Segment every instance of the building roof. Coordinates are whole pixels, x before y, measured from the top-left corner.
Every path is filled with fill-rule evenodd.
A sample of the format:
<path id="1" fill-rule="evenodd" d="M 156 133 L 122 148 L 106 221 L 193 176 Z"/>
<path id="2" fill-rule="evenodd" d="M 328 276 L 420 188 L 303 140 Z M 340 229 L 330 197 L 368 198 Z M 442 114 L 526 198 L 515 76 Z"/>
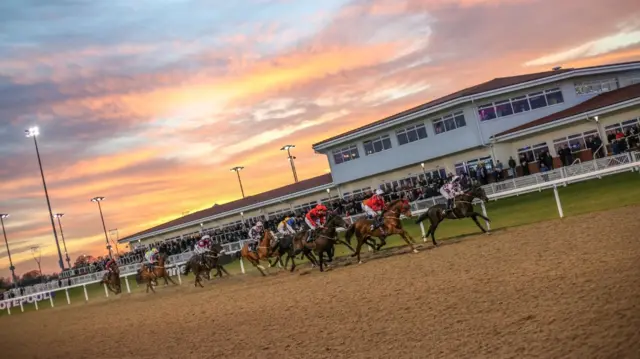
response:
<path id="1" fill-rule="evenodd" d="M 600 94 L 592 98 L 574 106 L 519 126 L 497 134 L 493 137 L 499 137 L 521 131 L 527 129 L 533 128 L 578 115 L 587 113 L 636 98 L 640 98 L 640 84 L 635 84 Z"/>
<path id="2" fill-rule="evenodd" d="M 288 185 L 234 201 L 219 205 L 215 205 L 209 208 L 183 216 L 140 232 L 134 234 L 121 239 L 117 242 L 128 242 L 130 238 L 142 236 L 150 233 L 165 230 L 185 224 L 202 220 L 213 216 L 222 214 L 247 207 L 294 194 L 332 183 L 333 181 L 330 173 L 304 180 Z"/>
<path id="3" fill-rule="evenodd" d="M 609 67 L 625 65 L 640 64 L 640 61 L 620 63 L 580 68 L 571 68 L 505 77 L 497 78 L 462 90 L 431 101 L 385 118 L 370 123 L 360 127 L 326 139 L 314 144 L 313 147 L 319 146 L 326 143 L 367 129 L 382 124 L 390 122 L 405 116 L 459 99 L 464 97 L 476 95 L 512 86 L 525 84 L 529 82 L 543 79 L 561 74 L 565 74 L 581 70 L 599 69 Z"/>

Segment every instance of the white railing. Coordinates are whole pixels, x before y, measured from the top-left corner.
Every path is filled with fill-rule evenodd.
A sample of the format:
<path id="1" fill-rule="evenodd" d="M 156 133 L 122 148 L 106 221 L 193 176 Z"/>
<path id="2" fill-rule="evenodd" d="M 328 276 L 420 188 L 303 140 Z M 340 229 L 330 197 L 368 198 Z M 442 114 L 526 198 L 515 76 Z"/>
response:
<path id="1" fill-rule="evenodd" d="M 490 200 L 494 200 L 552 188 L 560 218 L 564 217 L 562 206 L 557 189 L 558 185 L 565 186 L 569 183 L 574 183 L 626 171 L 640 171 L 640 152 L 633 152 L 620 155 L 602 158 L 542 173 L 512 179 L 483 186 Z M 11 306 L 20 306 L 22 311 L 24 303 L 33 303 L 38 310 L 38 300 L 49 299 L 53 308 L 52 292 L 65 291 L 67 301 L 70 305 L 69 289 L 83 286 L 85 301 L 89 300 L 86 285 L 100 283 L 106 271 L 100 271 L 86 275 L 62 280 L 72 285 L 62 286 L 56 281 L 24 288 L 26 295 L 6 300 L 0 301 L 0 310 L 7 310 L 11 315 Z M 182 283 L 181 275 L 182 267 L 193 254 L 192 251 L 169 256 L 168 261 L 168 269 L 171 275 L 177 275 L 180 283 Z M 412 215 L 417 216 L 423 213 L 434 204 L 446 202 L 442 197 L 435 197 L 424 200 L 412 202 Z M 127 292 L 131 292 L 128 277 L 135 274 L 140 267 L 142 263 L 132 263 L 121 267 L 120 270 L 126 286 Z M 249 238 L 238 242 L 223 244 L 225 252 L 232 254 L 239 251 L 245 243 L 252 242 Z M 365 214 L 358 214 L 348 217 L 352 222 Z M 420 224 L 422 235 L 426 242 L 424 226 Z M 243 260 L 240 260 L 241 272 L 245 273 Z M 479 202 L 485 215 L 486 208 L 483 202 Z M 109 293 L 105 285 L 105 295 L 109 297 Z M 489 229 L 489 223 L 485 223 Z"/>

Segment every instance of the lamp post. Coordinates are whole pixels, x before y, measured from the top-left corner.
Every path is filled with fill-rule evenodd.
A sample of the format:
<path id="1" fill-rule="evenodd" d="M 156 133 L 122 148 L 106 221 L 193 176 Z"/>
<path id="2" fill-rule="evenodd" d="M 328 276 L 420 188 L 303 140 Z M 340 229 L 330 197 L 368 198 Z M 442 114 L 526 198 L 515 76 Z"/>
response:
<path id="1" fill-rule="evenodd" d="M 421 163 L 422 173 L 423 171 L 424 180 L 426 183 L 427 179 L 427 178 L 425 170 L 425 164 L 423 163 Z"/>
<path id="2" fill-rule="evenodd" d="M 62 213 L 59 213 L 55 214 L 56 219 L 57 217 L 60 232 L 61 236 L 66 259 L 68 266 L 69 269 L 71 269 L 70 259 L 68 253 L 66 245 L 65 236 L 64 238 L 63 229 L 61 223 L 61 218 L 65 215 Z"/>
<path id="3" fill-rule="evenodd" d="M 105 247 L 107 248 L 109 253 L 109 257 L 112 258 L 112 252 L 111 247 L 107 233 L 106 226 L 104 220 L 103 214 L 101 209 L 101 205 L 100 203 L 106 198 L 104 197 L 95 197 L 91 199 L 92 202 L 96 202 L 98 205 L 102 223 L 106 242 L 107 246 Z"/>
<path id="4" fill-rule="evenodd" d="M 296 146 L 294 145 L 285 145 L 279 150 L 283 151 L 287 150 L 288 159 L 290 163 L 294 179 L 294 180 L 297 184 L 298 180 L 296 169 L 294 163 L 295 157 L 291 155 L 290 150 Z"/>
<path id="5" fill-rule="evenodd" d="M 229 171 L 236 172 L 237 176 L 241 191 L 242 197 L 245 198 L 245 196 L 241 179 L 239 172 L 245 168 L 241 166 L 237 166 L 233 168 Z"/>
<path id="6" fill-rule="evenodd" d="M 59 265 L 62 271 L 64 267 L 61 250 L 60 248 L 52 212 L 45 179 L 41 159 L 37 142 L 37 137 L 39 134 L 39 128 L 34 126 L 24 131 L 27 138 L 32 137 L 34 141 L 38 162 L 43 184 L 45 195 L 50 216 L 50 220 L 55 240 L 59 258 Z"/>
<path id="7" fill-rule="evenodd" d="M 111 242 L 115 244 L 117 254 L 119 257 L 119 248 L 118 244 L 119 238 L 119 232 L 117 228 L 116 228 L 108 230 L 111 237 Z M 116 239 L 117 240 L 113 241 L 113 238 L 115 232 Z"/>
<path id="8" fill-rule="evenodd" d="M 8 218 L 10 214 L 0 214 L 0 222 L 2 226 L 3 233 L 9 261 L 10 266 L 9 269 L 11 270 L 12 276 L 12 281 L 15 289 L 16 287 L 17 289 L 17 279 L 15 273 L 15 268 L 12 262 L 12 260 L 10 250 L 8 243 L 7 237 L 4 224 L 4 219 Z"/>

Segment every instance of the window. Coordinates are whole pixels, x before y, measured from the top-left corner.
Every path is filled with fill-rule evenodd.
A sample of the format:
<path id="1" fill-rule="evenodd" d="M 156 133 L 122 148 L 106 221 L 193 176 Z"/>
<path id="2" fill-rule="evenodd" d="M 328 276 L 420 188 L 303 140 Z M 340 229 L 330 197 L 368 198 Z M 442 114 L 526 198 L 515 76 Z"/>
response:
<path id="1" fill-rule="evenodd" d="M 578 95 L 583 95 L 596 94 L 610 91 L 614 90 L 618 88 L 618 82 L 616 78 L 611 78 L 609 79 L 605 79 L 589 81 L 579 82 L 575 83 L 575 90 Z"/>
<path id="2" fill-rule="evenodd" d="M 494 119 L 498 117 L 504 117 L 552 105 L 563 103 L 564 99 L 561 90 L 558 88 L 554 88 L 525 95 L 480 106 L 479 105 L 478 111 L 481 121 L 484 121 Z"/>
<path id="3" fill-rule="evenodd" d="M 446 178 L 446 173 L 445 169 L 441 168 L 442 169 L 434 169 L 424 170 L 423 173 L 418 176 L 420 180 L 425 180 L 441 178 Z"/>
<path id="4" fill-rule="evenodd" d="M 531 146 L 526 146 L 522 148 L 518 149 L 518 155 L 525 155 L 530 162 L 536 160 L 538 160 L 541 154 L 549 151 L 548 145 L 547 146 L 547 142 L 541 143 Z"/>
<path id="5" fill-rule="evenodd" d="M 333 150 L 333 155 L 335 164 L 339 164 L 353 160 L 359 158 L 359 154 L 356 145 L 351 145 L 341 149 Z"/>
<path id="6" fill-rule="evenodd" d="M 623 122 L 610 125 L 605 127 L 605 131 L 607 136 L 615 135 L 618 130 L 623 132 L 623 133 L 635 126 L 640 126 L 640 118 L 637 118 L 629 120 Z"/>
<path id="7" fill-rule="evenodd" d="M 352 191 L 353 192 L 347 192 L 343 194 L 343 198 L 348 199 L 352 196 L 356 195 L 365 194 L 371 190 L 371 188 L 370 187 L 367 187 L 360 189 Z"/>
<path id="8" fill-rule="evenodd" d="M 493 170 L 493 161 L 490 155 L 485 157 L 478 158 L 476 159 L 472 159 L 465 162 L 455 163 L 455 170 L 457 175 L 461 175 L 463 173 L 468 173 L 471 171 L 476 171 L 481 164 L 489 171 Z"/>
<path id="9" fill-rule="evenodd" d="M 579 134 L 572 135 L 558 139 L 553 141 L 556 154 L 558 151 L 566 146 L 571 149 L 572 152 L 578 152 L 587 149 L 587 141 L 594 138 L 598 136 L 598 130 L 592 130 Z"/>
<path id="10" fill-rule="evenodd" d="M 365 155 L 369 155 L 383 151 L 392 148 L 391 144 L 390 139 L 388 135 L 384 135 L 378 137 L 371 140 L 366 141 L 363 143 L 365 152 Z"/>
<path id="11" fill-rule="evenodd" d="M 405 144 L 427 138 L 427 133 L 425 125 L 423 123 L 419 123 L 396 131 L 397 138 L 400 145 L 404 145 Z"/>
<path id="12" fill-rule="evenodd" d="M 435 133 L 438 134 L 454 130 L 458 128 L 466 126 L 466 122 L 463 111 L 453 113 L 449 114 L 440 118 L 432 119 Z"/>
<path id="13" fill-rule="evenodd" d="M 545 96 L 542 91 L 538 93 L 530 94 L 529 97 L 529 101 L 531 105 L 532 110 L 544 107 L 548 106 L 547 105 L 547 104 Z"/>

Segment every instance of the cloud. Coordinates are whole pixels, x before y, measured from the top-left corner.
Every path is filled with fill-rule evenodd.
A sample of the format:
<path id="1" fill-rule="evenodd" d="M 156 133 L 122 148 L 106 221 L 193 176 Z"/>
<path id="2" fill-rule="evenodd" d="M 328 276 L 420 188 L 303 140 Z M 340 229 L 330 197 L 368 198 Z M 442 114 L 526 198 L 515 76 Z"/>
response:
<path id="1" fill-rule="evenodd" d="M 590 57 L 598 56 L 607 54 L 611 52 L 623 49 L 640 44 L 640 30 L 634 31 L 622 32 L 594 40 L 573 48 L 564 51 L 543 56 L 527 62 L 523 65 L 528 66 L 539 66 L 552 64 L 556 65 L 569 61 Z"/>

